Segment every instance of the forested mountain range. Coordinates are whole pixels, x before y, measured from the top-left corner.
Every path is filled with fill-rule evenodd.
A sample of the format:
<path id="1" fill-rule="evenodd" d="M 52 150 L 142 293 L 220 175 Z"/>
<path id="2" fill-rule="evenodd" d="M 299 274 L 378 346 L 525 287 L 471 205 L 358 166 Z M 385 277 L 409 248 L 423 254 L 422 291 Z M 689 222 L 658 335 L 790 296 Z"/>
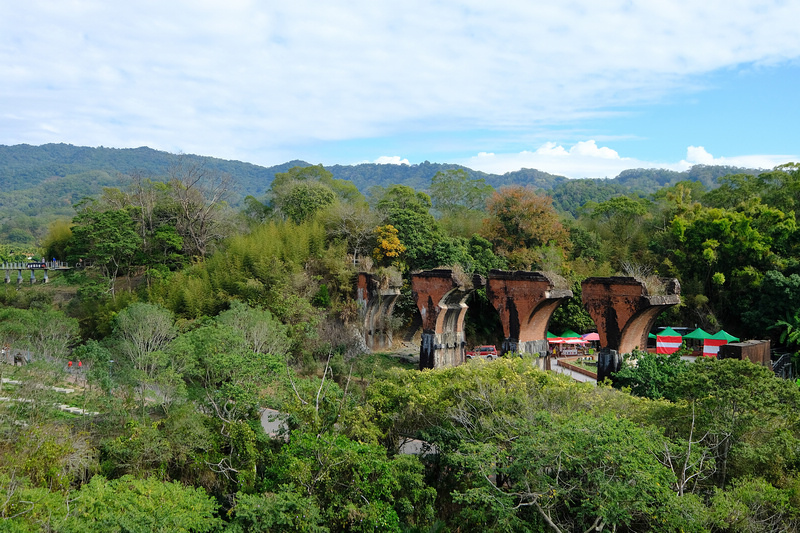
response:
<path id="1" fill-rule="evenodd" d="M 228 174 L 233 178 L 234 193 L 229 201 L 236 206 L 248 195 L 261 199 L 265 196 L 275 175 L 296 166 L 310 166 L 308 162 L 296 160 L 270 167 L 197 155 L 177 155 L 144 147 L 128 149 L 81 147 L 62 144 L 0 146 L 0 237 L 7 242 L 23 243 L 40 234 L 42 226 L 57 218 L 71 217 L 74 213 L 72 206 L 86 196 L 97 196 L 104 187 L 126 187 L 127 177 L 135 173 L 156 180 L 164 180 L 178 156 L 217 171 Z M 453 169 L 463 169 L 474 179 L 482 178 L 494 188 L 510 185 L 529 185 L 552 196 L 557 210 L 575 215 L 577 210 L 588 201 L 601 202 L 620 195 L 648 196 L 661 188 L 686 180 L 701 182 L 706 189 L 714 188 L 718 177 L 738 173 L 757 174 L 756 170 L 733 167 L 697 165 L 683 172 L 660 169 L 628 169 L 614 179 L 571 179 L 533 169 L 523 169 L 501 175 L 484 173 L 453 164 L 425 162 L 413 165 L 374 164 L 336 165 L 326 167 L 336 179 L 350 180 L 364 194 L 373 186 L 407 185 L 417 190 L 427 190 L 432 177 L 438 172 Z"/>
<path id="2" fill-rule="evenodd" d="M 707 188 L 715 188 L 717 177 L 739 173 L 756 174 L 756 170 L 736 167 L 697 165 L 686 171 L 680 172 L 663 169 L 633 169 L 624 171 L 612 179 L 575 180 L 533 169 L 523 169 L 499 175 L 477 171 L 455 164 L 425 162 L 413 165 L 373 164 L 335 165 L 326 167 L 336 178 L 352 181 L 363 193 L 372 185 L 404 184 L 420 190 L 426 189 L 436 172 L 451 169 L 464 169 L 474 178 L 484 178 L 486 182 L 496 188 L 506 185 L 519 184 L 531 185 L 547 192 L 558 192 L 571 190 L 565 183 L 587 182 L 612 186 L 619 191 L 641 195 L 649 194 L 664 186 L 668 186 L 684 180 L 699 181 Z M 97 186 L 107 186 L 120 174 L 142 173 L 156 178 L 165 175 L 175 158 L 174 154 L 145 147 L 128 149 L 80 147 L 62 144 L 0 146 L 0 177 L 3 193 L 20 190 L 28 190 L 46 182 L 50 184 L 67 177 L 101 170 L 113 179 L 98 180 Z M 242 195 L 260 196 L 266 192 L 275 174 L 296 166 L 307 166 L 313 163 L 296 160 L 273 166 L 265 167 L 244 162 L 194 155 L 184 156 L 202 162 L 209 167 L 232 175 Z"/>
<path id="3" fill-rule="evenodd" d="M 22 145 L 0 147 L 0 180 L 3 192 L 26 191 L 45 183 L 50 184 L 71 176 L 82 175 L 88 179 L 88 188 L 98 190 L 104 186 L 114 185 L 118 175 L 142 174 L 157 179 L 166 175 L 176 156 L 170 153 L 144 147 L 129 149 L 79 147 L 66 144 L 48 144 L 40 146 Z M 351 181 L 363 192 L 376 185 L 383 186 L 402 184 L 421 190 L 426 190 L 436 172 L 452 169 L 464 169 L 474 178 L 483 178 L 495 188 L 511 184 L 529 184 L 548 191 L 569 179 L 532 169 L 525 169 L 500 175 L 483 173 L 458 165 L 425 162 L 414 165 L 374 164 L 336 165 L 326 167 L 337 178 Z M 241 197 L 248 195 L 259 197 L 266 193 L 275 175 L 296 166 L 308 166 L 313 163 L 295 160 L 279 165 L 265 167 L 242 162 L 195 155 L 183 155 L 188 159 L 202 163 L 209 168 L 229 174 L 233 177 Z M 101 171 L 108 175 L 92 186 L 93 178 L 85 173 Z"/>

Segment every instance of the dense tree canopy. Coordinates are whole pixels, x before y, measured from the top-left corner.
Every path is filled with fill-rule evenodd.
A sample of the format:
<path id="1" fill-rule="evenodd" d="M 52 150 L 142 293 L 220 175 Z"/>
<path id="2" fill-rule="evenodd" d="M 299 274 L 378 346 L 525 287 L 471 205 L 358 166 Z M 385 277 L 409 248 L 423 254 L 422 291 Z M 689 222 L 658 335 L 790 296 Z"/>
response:
<path id="1" fill-rule="evenodd" d="M 672 276 L 681 282 L 683 303 L 660 318 L 678 324 L 724 328 L 738 336 L 769 337 L 783 350 L 797 350 L 800 261 L 796 209 L 797 164 L 755 174 L 731 173 L 709 192 L 715 169 L 627 173 L 622 180 L 638 189 L 633 194 L 618 181 L 572 182 L 560 187 L 556 204 L 539 189 L 515 185 L 491 192 L 484 175 L 426 164 L 431 173 L 416 187 L 377 180 L 368 205 L 356 187 L 321 166 L 287 165 L 236 213 L 229 204 L 225 173 L 190 158 L 165 168 L 159 180 L 135 172 L 51 226 L 35 253 L 81 261 L 81 268 L 53 273 L 50 283 L 0 288 L 0 340 L 7 351 L 0 394 L 0 525 L 10 531 L 453 531 L 793 531 L 800 528 L 800 418 L 800 388 L 747 361 L 704 359 L 688 365 L 677 356 L 633 353 L 608 386 L 591 387 L 539 369 L 540 363 L 526 355 L 421 372 L 397 357 L 364 352 L 364 315 L 353 286 L 357 271 L 371 271 L 381 287 L 402 287 L 390 327 L 401 349 L 410 352 L 418 320 L 408 284 L 410 272 L 442 266 L 485 276 L 491 268 L 538 268 L 577 295 L 553 314 L 553 331 L 589 331 L 595 325 L 580 303 L 581 279 L 598 275 Z M 484 290 L 476 290 L 467 317 L 467 343 L 492 342 L 503 335 Z M 508 184 L 527 175 L 539 187 L 556 182 L 532 171 L 506 175 Z M 0 250 L 7 257 L 21 257 L 12 238 Z"/>

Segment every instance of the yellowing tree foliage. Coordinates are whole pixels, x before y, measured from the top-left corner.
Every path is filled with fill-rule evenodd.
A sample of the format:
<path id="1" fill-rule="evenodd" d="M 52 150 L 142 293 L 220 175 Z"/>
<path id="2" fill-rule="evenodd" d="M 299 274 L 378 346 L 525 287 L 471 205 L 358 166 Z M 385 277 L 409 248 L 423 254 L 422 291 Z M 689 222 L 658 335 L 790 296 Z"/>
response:
<path id="1" fill-rule="evenodd" d="M 379 263 L 391 262 L 392 265 L 399 266 L 400 262 L 399 257 L 406 251 L 406 247 L 402 244 L 398 236 L 398 230 L 390 224 L 380 226 L 375 229 L 377 245 L 373 252 L 374 259 Z"/>

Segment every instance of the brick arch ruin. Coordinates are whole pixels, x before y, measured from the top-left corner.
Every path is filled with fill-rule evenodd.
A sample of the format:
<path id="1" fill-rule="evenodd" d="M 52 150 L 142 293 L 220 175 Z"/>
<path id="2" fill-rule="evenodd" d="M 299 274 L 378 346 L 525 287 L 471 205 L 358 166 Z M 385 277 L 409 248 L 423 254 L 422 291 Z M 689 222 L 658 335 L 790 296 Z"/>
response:
<path id="1" fill-rule="evenodd" d="M 557 289 L 548 277 L 540 272 L 491 270 L 487 279 L 476 275 L 467 280 L 457 279 L 451 269 L 435 269 L 411 275 L 412 294 L 422 320 L 422 338 L 420 348 L 420 369 L 456 366 L 465 362 L 466 346 L 464 320 L 467 310 L 466 300 L 475 289 L 486 286 L 488 299 L 499 313 L 504 332 L 504 341 L 500 352 L 548 353 L 547 328 L 554 311 L 563 301 L 573 296 L 571 290 Z M 642 282 L 630 277 L 594 277 L 582 282 L 582 302 L 597 326 L 602 350 L 622 354 L 646 346 L 648 333 L 659 314 L 680 301 L 680 285 L 676 279 L 665 280 L 665 294 L 651 295 Z M 391 294 L 378 295 L 364 301 L 374 303 L 366 325 L 387 321 L 400 290 L 392 287 Z M 366 327 L 365 339 L 370 346 L 369 334 L 373 346 L 391 345 L 390 333 L 381 333 L 381 340 L 376 339 L 377 328 Z M 368 292 L 369 278 L 359 275 L 359 298 Z"/>
<path id="2" fill-rule="evenodd" d="M 666 294 L 650 295 L 644 283 L 632 277 L 593 277 L 582 281 L 582 302 L 595 323 L 600 337 L 600 344 L 603 349 L 615 351 L 620 354 L 629 353 L 636 348 L 645 349 L 647 345 L 647 336 L 659 314 L 670 307 L 680 303 L 680 285 L 676 279 L 662 280 Z"/>
<path id="3" fill-rule="evenodd" d="M 574 295 L 569 289 L 556 289 L 554 283 L 542 272 L 492 270 L 487 281 L 487 297 L 499 314 L 504 331 L 504 339 L 501 351 L 505 353 L 510 352 L 547 354 L 548 346 L 546 337 L 549 323 L 553 313 L 562 302 Z"/>

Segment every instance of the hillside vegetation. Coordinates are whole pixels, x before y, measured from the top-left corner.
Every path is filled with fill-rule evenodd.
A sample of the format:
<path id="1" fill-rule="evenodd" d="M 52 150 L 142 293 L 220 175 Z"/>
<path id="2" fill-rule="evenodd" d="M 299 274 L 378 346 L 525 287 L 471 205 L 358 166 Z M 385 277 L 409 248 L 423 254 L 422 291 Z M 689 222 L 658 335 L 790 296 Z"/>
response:
<path id="1" fill-rule="evenodd" d="M 126 149 L 78 147 L 66 144 L 48 144 L 40 146 L 21 145 L 0 147 L 0 212 L 0 241 L 31 247 L 41 238 L 48 224 L 58 218 L 72 216 L 71 206 L 84 197 L 98 197 L 104 187 L 125 188 L 133 175 L 159 181 L 167 181 L 170 170 L 179 158 L 232 177 L 231 194 L 228 200 L 233 206 L 239 206 L 248 195 L 263 201 L 276 174 L 297 166 L 312 166 L 304 161 L 292 161 L 269 168 L 237 161 L 185 154 L 179 156 L 145 147 Z M 755 174 L 755 170 L 726 167 L 698 165 L 685 172 L 651 169 L 628 170 L 611 180 L 573 180 L 532 169 L 524 169 L 500 175 L 487 174 L 456 165 L 425 162 L 415 165 L 364 164 L 354 165 L 334 165 L 328 168 L 335 178 L 350 181 L 365 195 L 372 186 L 385 187 L 396 184 L 406 185 L 418 190 L 427 191 L 436 172 L 459 169 L 464 170 L 472 179 L 482 179 L 494 188 L 509 185 L 526 185 L 551 194 L 557 209 L 575 215 L 579 207 L 591 200 L 599 202 L 620 194 L 633 194 L 642 197 L 681 181 L 699 181 L 708 189 L 716 187 L 716 178 L 729 174 L 744 173 Z"/>
<path id="2" fill-rule="evenodd" d="M 419 317 L 408 285 L 411 272 L 444 266 L 464 275 L 488 273 L 492 268 L 538 270 L 557 277 L 577 295 L 556 310 L 550 329 L 589 332 L 595 325 L 580 304 L 580 281 L 590 276 L 676 277 L 682 286 L 682 303 L 660 316 L 659 323 L 725 330 L 741 338 L 769 338 L 783 351 L 796 353 L 800 343 L 800 234 L 797 223 L 800 166 L 792 164 L 764 172 L 726 174 L 705 185 L 719 169 L 697 167 L 688 173 L 643 172 L 639 178 L 594 181 L 555 179 L 545 195 L 547 177 L 521 171 L 543 182 L 497 186 L 486 176 L 451 167 L 436 170 L 421 187 L 375 179 L 368 190 L 324 167 L 301 164 L 275 171 L 259 194 L 237 192 L 241 179 L 199 157 L 173 157 L 158 175 L 85 168 L 79 171 L 104 188 L 66 208 L 80 192 L 64 186 L 60 209 L 29 243 L 2 241 L 3 259 L 19 259 L 20 245 L 37 256 L 66 261 L 73 269 L 52 273 L 50 284 L 0 286 L 0 375 L 0 524 L 9 531 L 314 531 L 695 532 L 798 531 L 800 521 L 800 388 L 749 362 L 705 360 L 694 364 L 641 354 L 615 378 L 615 386 L 594 387 L 538 370 L 532 359 L 512 355 L 435 371 L 420 371 L 392 355 L 366 353 L 353 279 L 359 270 L 403 286 L 390 324 L 396 339 L 412 338 Z M 504 336 L 484 292 L 472 296 L 466 325 L 468 344 L 499 344 Z M 265 407 L 279 413 L 279 430 L 268 436 L 261 423 Z M 402 454 L 411 438 L 422 454 Z M 54 178 L 66 184 L 78 173 Z"/>

